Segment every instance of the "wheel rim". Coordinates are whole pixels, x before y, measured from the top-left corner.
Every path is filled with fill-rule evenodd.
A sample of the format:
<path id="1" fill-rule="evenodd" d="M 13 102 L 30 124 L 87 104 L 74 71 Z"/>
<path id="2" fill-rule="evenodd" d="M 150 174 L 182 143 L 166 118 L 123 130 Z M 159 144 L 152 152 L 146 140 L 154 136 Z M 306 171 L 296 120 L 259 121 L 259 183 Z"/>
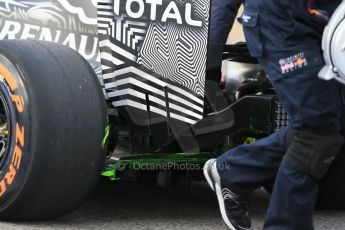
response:
<path id="1" fill-rule="evenodd" d="M 10 152 L 12 137 L 12 125 L 10 105 L 8 104 L 9 98 L 8 91 L 3 89 L 6 88 L 3 84 L 0 84 L 0 169 L 2 169 L 7 159 Z"/>

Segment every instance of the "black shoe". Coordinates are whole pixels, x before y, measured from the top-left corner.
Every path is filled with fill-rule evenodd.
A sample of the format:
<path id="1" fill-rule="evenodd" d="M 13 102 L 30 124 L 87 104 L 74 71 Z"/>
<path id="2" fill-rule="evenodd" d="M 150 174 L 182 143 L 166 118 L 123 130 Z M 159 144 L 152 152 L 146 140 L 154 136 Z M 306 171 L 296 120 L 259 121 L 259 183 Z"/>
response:
<path id="1" fill-rule="evenodd" d="M 251 221 L 248 214 L 248 203 L 240 200 L 237 195 L 233 193 L 230 189 L 221 187 L 220 177 L 216 165 L 216 159 L 212 159 L 205 163 L 204 170 L 204 175 L 208 183 L 217 196 L 222 217 L 226 225 L 232 230 L 251 230 Z"/>

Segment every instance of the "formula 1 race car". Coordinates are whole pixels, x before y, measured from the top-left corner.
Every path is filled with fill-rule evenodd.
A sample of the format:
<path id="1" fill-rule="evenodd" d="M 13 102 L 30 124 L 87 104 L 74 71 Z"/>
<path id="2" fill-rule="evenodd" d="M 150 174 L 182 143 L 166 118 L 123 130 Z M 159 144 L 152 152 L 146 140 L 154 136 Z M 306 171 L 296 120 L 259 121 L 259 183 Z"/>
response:
<path id="1" fill-rule="evenodd" d="M 80 205 L 94 188 L 101 174 L 115 180 L 119 178 L 147 176 L 157 182 L 166 171 L 170 175 L 164 179 L 169 184 L 175 174 L 178 183 L 187 183 L 198 176 L 191 170 L 176 173 L 171 168 L 149 172 L 143 166 L 156 166 L 164 164 L 171 166 L 184 164 L 191 165 L 201 164 L 231 148 L 267 136 L 289 124 L 288 116 L 276 97 L 270 83 L 258 64 L 249 54 L 244 43 L 228 46 L 224 50 L 224 66 L 228 73 L 224 88 L 219 88 L 218 82 L 206 81 L 207 46 L 210 0 L 189 0 L 185 1 L 165 0 L 158 1 L 140 0 L 38 0 L 34 1 L 14 0 L 0 0 L 0 189 L 0 218 L 14 220 L 51 218 L 68 213 Z M 345 149 L 342 149 L 326 177 L 321 183 L 319 206 L 329 208 L 341 208 L 345 206 L 345 182 Z M 344 76 L 328 68 L 326 72 L 333 73 L 332 77 Z M 269 191 L 273 182 L 268 182 L 265 187 Z M 332 58 L 328 66 L 333 66 Z"/>

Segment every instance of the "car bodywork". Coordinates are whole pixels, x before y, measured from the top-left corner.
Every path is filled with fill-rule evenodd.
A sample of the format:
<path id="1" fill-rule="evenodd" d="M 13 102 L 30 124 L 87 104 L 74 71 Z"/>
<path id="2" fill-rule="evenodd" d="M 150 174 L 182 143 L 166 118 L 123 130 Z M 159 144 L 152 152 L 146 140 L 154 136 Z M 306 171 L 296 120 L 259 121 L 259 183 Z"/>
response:
<path id="1" fill-rule="evenodd" d="M 236 46 L 225 48 L 224 59 L 228 59 L 227 63 L 237 63 L 238 81 L 230 76 L 225 91 L 231 94 L 230 99 L 223 95 L 223 91 L 214 83 L 206 81 L 206 66 L 210 0 L 200 0 L 175 1 L 167 0 L 38 0 L 34 1 L 20 0 L 0 0 L 0 39 L 36 39 L 56 42 L 68 46 L 77 51 L 89 62 L 98 76 L 104 95 L 109 107 L 109 124 L 103 144 L 108 146 L 109 156 L 112 161 L 145 159 L 162 162 L 199 162 L 218 154 L 231 147 L 249 140 L 268 135 L 288 123 L 288 118 L 284 110 L 276 99 L 273 91 L 264 75 L 259 72 L 259 68 L 252 59 L 243 60 L 243 55 L 246 51 L 246 47 Z M 213 108 L 211 101 L 221 105 Z M 111 164 L 111 171 L 117 168 Z"/>
<path id="2" fill-rule="evenodd" d="M 64 76 L 59 70 L 63 64 L 71 64 L 64 74 L 69 79 L 77 79 L 77 85 L 64 84 L 61 88 L 82 92 L 78 102 L 85 97 L 85 106 L 78 107 L 87 110 L 98 103 L 88 103 L 91 97 L 103 103 L 97 111 L 101 119 L 89 119 L 96 111 L 73 113 L 72 105 L 69 115 L 76 120 L 86 120 L 79 124 L 83 129 L 67 125 L 66 130 L 74 131 L 74 137 L 79 138 L 79 131 L 87 130 L 89 141 L 79 140 L 78 151 L 61 151 L 57 148 L 50 148 L 57 156 L 51 165 L 57 173 L 62 171 L 67 175 L 77 175 L 74 180 L 67 179 L 71 187 L 58 186 L 66 190 L 75 186 L 85 185 L 93 179 L 80 172 L 88 161 L 93 161 L 85 167 L 98 179 L 100 171 L 94 169 L 94 159 L 101 158 L 100 169 L 104 161 L 104 149 L 107 149 L 106 165 L 102 174 L 115 180 L 119 178 L 141 179 L 170 188 L 174 185 L 188 186 L 192 180 L 201 179 L 202 166 L 207 160 L 243 143 L 251 143 L 276 131 L 290 122 L 285 110 L 279 102 L 269 81 L 255 59 L 250 56 L 245 44 L 225 46 L 223 56 L 226 81 L 224 88 L 206 78 L 206 70 L 209 11 L 209 0 L 23 0 L 0 0 L 0 39 L 35 39 L 59 43 L 78 51 L 84 59 L 64 47 L 52 51 L 56 44 L 45 46 L 38 42 L 15 41 L 17 51 L 25 42 L 28 47 L 25 54 L 13 52 L 11 56 L 19 56 L 17 60 L 40 59 L 36 63 L 41 63 L 42 56 L 49 57 L 49 63 L 54 63 L 55 71 L 46 78 L 36 72 L 35 67 L 30 75 L 48 81 L 36 91 L 41 92 L 51 81 L 56 76 Z M 326 207 L 344 207 L 344 186 L 339 182 L 344 174 L 344 146 L 325 178 L 320 185 L 320 205 Z M 333 18 L 325 36 L 324 47 L 327 67 L 324 78 L 338 77 L 334 63 L 341 62 L 342 48 L 343 13 L 339 12 L 339 18 Z M 60 115 L 59 99 L 56 95 L 63 97 L 60 91 L 53 95 L 55 102 L 42 100 L 48 105 L 43 114 Z M 91 94 L 85 94 L 84 82 L 94 86 L 92 82 L 84 80 L 96 77 L 84 60 L 89 63 L 97 75 L 103 94 L 95 87 Z M 28 219 L 35 210 L 38 216 L 45 216 L 45 211 L 40 212 L 38 205 L 32 205 L 26 215 L 13 217 Z M 65 158 L 71 159 L 79 164 L 70 164 L 70 172 L 55 162 Z M 67 49 L 72 56 L 61 62 L 63 53 L 53 61 L 54 52 Z M 99 151 L 89 148 L 89 156 L 85 157 L 86 144 L 98 147 Z M 59 144 L 67 150 L 73 147 L 76 141 L 67 137 L 73 144 Z M 54 208 L 48 205 L 48 209 L 53 216 L 59 215 Z M 36 194 L 35 186 L 29 186 L 28 194 Z M 79 193 L 75 196 L 69 196 L 70 202 L 81 197 Z M 5 136 L 9 133 L 3 125 L 0 130 Z M 263 186 L 271 191 L 273 181 Z M 103 129 L 106 125 L 106 115 L 108 115 L 108 125 L 102 138 Z M 66 199 L 61 191 L 53 194 L 62 194 L 57 198 Z M 106 114 L 103 96 L 108 105 Z M 57 201 L 56 196 L 52 197 L 47 201 Z M 39 196 L 52 194 L 43 191 Z M 337 36 L 330 36 L 334 28 Z M 60 108 L 63 115 L 68 108 Z M 7 143 L 0 143 L 4 150 Z M 40 156 L 47 156 L 45 149 Z M 102 124 L 92 129 L 97 122 Z M 63 119 L 57 125 L 65 124 Z M 46 164 L 42 164 L 46 173 Z M 47 181 L 56 181 L 47 177 Z M 102 145 L 93 144 L 92 140 Z M 69 211 L 72 206 L 66 205 Z M 63 180 L 67 178 L 58 176 Z"/>
<path id="3" fill-rule="evenodd" d="M 91 0 L 75 1 L 77 0 L 54 0 L 50 1 L 42 0 L 29 1 L 21 0 L 0 0 L 0 39 L 35 39 L 59 43 L 67 46 L 79 52 L 91 65 L 100 77 L 102 72 L 100 61 L 100 56 L 98 43 L 97 24 L 97 1 Z"/>

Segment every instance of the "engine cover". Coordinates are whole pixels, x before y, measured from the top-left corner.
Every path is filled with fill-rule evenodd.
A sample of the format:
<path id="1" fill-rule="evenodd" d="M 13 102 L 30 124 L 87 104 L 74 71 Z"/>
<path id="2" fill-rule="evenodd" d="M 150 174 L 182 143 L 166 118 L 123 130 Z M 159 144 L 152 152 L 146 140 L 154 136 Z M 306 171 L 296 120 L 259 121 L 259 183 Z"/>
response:
<path id="1" fill-rule="evenodd" d="M 325 29 L 323 37 L 322 47 L 324 52 L 324 55 L 326 66 L 320 71 L 319 76 L 321 79 L 328 80 L 334 79 L 344 84 L 345 84 L 345 62 L 344 64 L 345 56 L 345 41 L 344 43 L 345 35 L 345 0 L 339 6 L 333 15 L 329 23 Z"/>

